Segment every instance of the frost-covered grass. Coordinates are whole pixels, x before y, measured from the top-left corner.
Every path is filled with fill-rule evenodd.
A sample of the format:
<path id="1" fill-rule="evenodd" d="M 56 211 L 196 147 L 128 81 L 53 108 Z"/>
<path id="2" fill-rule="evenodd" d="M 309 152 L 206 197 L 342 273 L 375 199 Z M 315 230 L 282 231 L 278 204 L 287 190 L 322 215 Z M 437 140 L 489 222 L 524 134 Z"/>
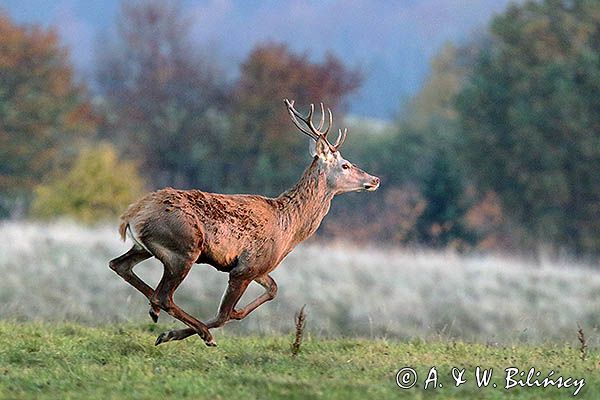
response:
<path id="1" fill-rule="evenodd" d="M 293 326 L 293 314 L 306 302 L 308 311 L 307 328 L 312 335 L 335 336 L 448 338 L 489 343 L 564 341 L 576 343 L 577 322 L 584 328 L 590 346 L 597 346 L 600 323 L 600 270 L 567 262 L 546 262 L 532 264 L 516 259 L 487 256 L 460 256 L 452 253 L 396 250 L 313 243 L 296 248 L 273 274 L 279 286 L 278 298 L 258 309 L 243 321 L 230 323 L 224 329 L 229 332 L 263 334 L 290 332 Z M 68 223 L 19 223 L 5 222 L 0 225 L 0 318 L 21 320 L 68 321 L 97 325 L 115 322 L 149 322 L 146 299 L 108 268 L 108 261 L 126 251 L 130 244 L 119 242 L 116 226 L 87 228 Z M 175 300 L 183 308 L 202 320 L 214 315 L 228 277 L 206 265 L 196 265 L 176 294 Z M 162 267 L 156 260 L 148 260 L 136 267 L 136 272 L 153 287 L 159 279 Z M 254 284 L 241 301 L 246 302 L 263 290 Z M 165 329 L 181 325 L 168 317 L 160 315 Z"/>

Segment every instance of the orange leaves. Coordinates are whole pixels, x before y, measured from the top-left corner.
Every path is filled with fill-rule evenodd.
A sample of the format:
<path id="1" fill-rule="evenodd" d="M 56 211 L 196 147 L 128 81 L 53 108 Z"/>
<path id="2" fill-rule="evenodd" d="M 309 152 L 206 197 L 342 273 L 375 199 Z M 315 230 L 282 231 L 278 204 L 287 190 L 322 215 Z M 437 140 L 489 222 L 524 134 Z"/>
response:
<path id="1" fill-rule="evenodd" d="M 32 26 L 20 26 L 15 24 L 6 16 L 0 14 L 0 139 L 2 146 L 0 157 L 2 164 L 0 171 L 0 193 L 10 193 L 28 191 L 49 171 L 63 161 L 65 149 L 73 145 L 73 139 L 91 131 L 95 125 L 89 104 L 83 97 L 82 90 L 73 83 L 73 72 L 68 60 L 68 52 L 60 46 L 55 32 Z"/>

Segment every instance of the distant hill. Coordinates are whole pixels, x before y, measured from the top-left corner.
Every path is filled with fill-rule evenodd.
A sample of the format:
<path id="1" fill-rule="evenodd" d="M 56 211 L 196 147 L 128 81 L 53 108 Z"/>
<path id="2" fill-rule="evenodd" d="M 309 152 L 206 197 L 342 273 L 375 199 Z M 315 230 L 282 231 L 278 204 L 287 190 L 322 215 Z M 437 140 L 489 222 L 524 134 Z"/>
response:
<path id="1" fill-rule="evenodd" d="M 484 28 L 493 14 L 504 10 L 510 0 L 409 0 L 395 1 L 373 0 L 269 0 L 255 1 L 233 0 L 211 0 L 199 1 L 186 0 L 181 3 L 195 23 L 194 36 L 202 45 L 215 50 L 229 71 L 234 74 L 239 63 L 256 43 L 264 41 L 284 41 L 297 51 L 306 52 L 317 59 L 330 50 L 350 65 L 361 68 L 366 78 L 360 92 L 351 99 L 350 110 L 355 115 L 389 119 L 396 113 L 402 101 L 416 92 L 427 74 L 430 59 L 446 41 L 462 41 L 476 30 Z M 99 33 L 111 26 L 119 6 L 118 0 L 90 1 L 64 0 L 3 0 L 0 6 L 19 22 L 36 23 L 56 26 L 63 39 L 72 50 L 73 60 L 82 77 L 92 76 L 95 44 Z"/>

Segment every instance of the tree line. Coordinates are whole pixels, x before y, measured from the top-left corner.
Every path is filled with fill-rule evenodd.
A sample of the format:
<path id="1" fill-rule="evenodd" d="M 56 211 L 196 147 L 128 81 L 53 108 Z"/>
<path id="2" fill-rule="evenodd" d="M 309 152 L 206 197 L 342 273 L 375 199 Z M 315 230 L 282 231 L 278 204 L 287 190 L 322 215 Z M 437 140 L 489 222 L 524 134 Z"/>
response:
<path id="1" fill-rule="evenodd" d="M 332 53 L 316 61 L 308 54 L 297 54 L 281 43 L 263 43 L 254 48 L 241 64 L 236 78 L 230 78 L 215 53 L 199 47 L 190 37 L 192 24 L 176 1 L 123 2 L 113 33 L 98 48 L 94 79 L 85 86 L 76 82 L 67 52 L 52 29 L 19 25 L 0 13 L 0 215 L 48 218 L 66 214 L 90 222 L 115 216 L 142 191 L 168 186 L 232 193 L 247 192 L 275 195 L 293 184 L 308 163 L 306 138 L 294 131 L 281 100 L 293 97 L 298 105 L 322 101 L 333 110 L 337 127 L 342 127 L 347 98 L 359 88 L 365 71 L 350 68 Z M 600 4 L 591 0 L 543 0 L 513 5 L 492 20 L 487 31 L 460 45 L 446 45 L 432 61 L 430 74 L 420 91 L 402 107 L 394 121 L 382 131 L 361 120 L 353 123 L 342 153 L 382 179 L 381 190 L 372 196 L 341 196 L 320 233 L 360 242 L 370 241 L 439 247 L 535 250 L 541 245 L 576 255 L 597 255 L 600 250 L 600 75 Z"/>

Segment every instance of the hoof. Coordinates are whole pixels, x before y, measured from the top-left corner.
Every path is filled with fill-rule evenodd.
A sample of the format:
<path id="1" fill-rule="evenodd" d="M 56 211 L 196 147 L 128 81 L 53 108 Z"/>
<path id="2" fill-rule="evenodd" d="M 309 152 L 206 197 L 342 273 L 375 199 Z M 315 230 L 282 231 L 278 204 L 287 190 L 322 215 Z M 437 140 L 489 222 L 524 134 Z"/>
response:
<path id="1" fill-rule="evenodd" d="M 217 342 L 213 339 L 212 338 L 209 340 L 205 340 L 205 342 L 206 346 L 211 347 L 217 347 Z"/>
<path id="2" fill-rule="evenodd" d="M 149 311 L 149 314 L 154 323 L 157 323 L 159 318 L 159 312 L 156 312 L 152 307 Z"/>
<path id="3" fill-rule="evenodd" d="M 173 336 L 171 331 L 167 331 L 169 332 L 164 332 L 160 334 L 157 338 L 155 342 L 155 346 L 157 346 L 163 343 L 165 343 L 173 339 Z"/>

